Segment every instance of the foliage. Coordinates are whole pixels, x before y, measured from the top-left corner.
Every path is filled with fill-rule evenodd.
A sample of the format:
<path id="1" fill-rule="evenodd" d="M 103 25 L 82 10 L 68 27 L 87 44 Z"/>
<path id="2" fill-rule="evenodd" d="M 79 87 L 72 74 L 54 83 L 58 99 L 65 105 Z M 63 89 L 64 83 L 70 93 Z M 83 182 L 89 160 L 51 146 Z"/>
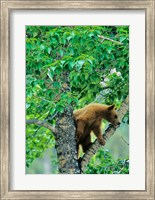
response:
<path id="1" fill-rule="evenodd" d="M 90 161 L 90 162 L 87 167 L 85 173 L 88 174 L 129 174 L 129 160 L 127 159 L 122 159 L 124 160 L 119 159 L 115 161 L 112 157 L 108 150 L 106 151 L 103 150 L 103 148 L 100 148 L 96 155 L 94 155 Z"/>
<path id="2" fill-rule="evenodd" d="M 41 128 L 35 125 L 27 125 L 26 130 L 26 155 L 27 153 L 26 166 L 28 167 L 36 157 L 41 157 L 39 156 L 43 155 L 45 149 L 50 148 L 54 146 L 55 146 L 55 141 L 53 136 L 49 130 L 43 127 L 41 127 Z"/>
<path id="3" fill-rule="evenodd" d="M 54 114 L 59 112 L 63 113 L 64 108 L 70 105 L 75 109 L 82 107 L 86 104 L 93 102 L 109 104 L 115 103 L 118 108 L 126 97 L 129 91 L 129 27 L 127 26 L 27 26 L 26 29 L 26 119 L 32 119 L 47 120 L 54 125 L 55 121 L 50 119 Z M 27 125 L 26 148 L 26 157 L 27 167 L 37 157 L 41 156 L 45 149 L 54 145 L 54 138 L 49 131 L 44 128 L 41 128 L 34 125 Z M 122 45 L 108 40 L 101 41 L 103 40 L 97 36 L 101 35 L 122 43 Z"/>
<path id="4" fill-rule="evenodd" d="M 29 167 L 26 167 L 26 174 L 52 174 L 50 173 L 54 174 L 58 174 L 59 173 L 58 168 L 58 164 L 57 155 L 55 147 L 51 148 L 50 148 L 45 151 L 44 150 L 44 155 L 41 157 L 39 157 L 33 160 L 33 161 Z"/>

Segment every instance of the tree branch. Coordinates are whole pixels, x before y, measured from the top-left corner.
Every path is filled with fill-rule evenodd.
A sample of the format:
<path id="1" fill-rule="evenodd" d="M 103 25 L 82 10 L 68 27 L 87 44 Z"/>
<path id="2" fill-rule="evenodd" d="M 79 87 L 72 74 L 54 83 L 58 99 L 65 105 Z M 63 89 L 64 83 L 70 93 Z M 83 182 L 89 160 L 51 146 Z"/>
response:
<path id="1" fill-rule="evenodd" d="M 123 43 L 116 41 L 112 39 L 108 38 L 104 36 L 98 35 L 98 37 L 102 39 L 101 43 L 102 42 L 105 40 L 108 40 L 112 42 L 116 43 L 120 45 L 123 45 Z"/>
<path id="2" fill-rule="evenodd" d="M 84 155 L 82 159 L 81 160 L 81 171 L 84 172 L 88 163 L 90 159 L 98 150 L 102 145 L 100 145 L 98 141 L 97 142 L 97 138 L 92 144 L 85 154 Z M 128 110 L 129 96 L 127 96 L 126 100 L 123 102 L 121 107 L 118 112 L 118 115 L 121 122 L 124 116 Z M 108 128 L 106 129 L 104 135 L 103 133 L 103 137 L 105 140 L 106 141 L 113 135 L 116 129 L 116 127 L 114 127 L 114 126 L 110 124 Z"/>
<path id="3" fill-rule="evenodd" d="M 124 143 L 129 146 L 129 143 L 122 137 L 124 136 L 120 136 Z"/>
<path id="4" fill-rule="evenodd" d="M 26 120 L 26 124 L 35 124 L 41 126 L 43 126 L 47 128 L 52 131 L 53 134 L 55 134 L 55 129 L 49 122 L 35 119 L 31 119 L 33 120 Z"/>
<path id="5" fill-rule="evenodd" d="M 48 116 L 45 121 L 44 119 L 45 122 L 51 120 L 52 120 L 57 116 L 58 112 L 55 112 L 53 115 L 48 118 Z"/>

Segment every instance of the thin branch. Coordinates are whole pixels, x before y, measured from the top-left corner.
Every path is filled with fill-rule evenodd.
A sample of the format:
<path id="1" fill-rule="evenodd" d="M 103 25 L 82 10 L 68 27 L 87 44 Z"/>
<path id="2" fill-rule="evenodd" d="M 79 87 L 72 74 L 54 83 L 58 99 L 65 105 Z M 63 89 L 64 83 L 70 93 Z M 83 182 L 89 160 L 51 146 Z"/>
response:
<path id="1" fill-rule="evenodd" d="M 124 143 L 128 145 L 129 147 L 129 143 L 123 138 L 124 137 L 120 135 L 120 136 Z"/>
<path id="2" fill-rule="evenodd" d="M 120 174 L 122 170 L 126 167 L 127 163 L 127 162 L 126 160 L 123 166 L 118 173 L 119 174 Z"/>
<path id="3" fill-rule="evenodd" d="M 55 134 L 55 129 L 49 122 L 40 120 L 33 119 L 31 120 L 26 120 L 26 124 L 37 124 L 35 125 L 43 126 L 47 128 L 52 131 L 53 134 Z"/>
<path id="4" fill-rule="evenodd" d="M 102 145 L 101 146 L 97 140 L 95 140 L 87 151 L 84 155 L 82 159 L 81 160 L 81 171 L 84 172 L 88 163 L 90 159 L 98 150 Z M 121 122 L 124 116 L 128 110 L 129 96 L 127 96 L 126 100 L 122 104 L 121 108 L 119 109 L 118 114 L 120 120 Z M 108 128 L 106 129 L 104 135 L 103 133 L 103 137 L 105 140 L 106 141 L 113 135 L 116 130 L 116 127 L 110 124 Z"/>
<path id="5" fill-rule="evenodd" d="M 45 119 L 44 121 L 47 121 L 52 120 L 57 116 L 58 112 L 54 112 L 56 113 L 54 114 L 50 117 Z"/>
<path id="6" fill-rule="evenodd" d="M 116 41 L 112 39 L 108 38 L 104 36 L 98 35 L 98 37 L 102 39 L 102 43 L 104 40 L 108 40 L 112 42 L 116 43 L 120 45 L 123 45 L 123 43 Z"/>

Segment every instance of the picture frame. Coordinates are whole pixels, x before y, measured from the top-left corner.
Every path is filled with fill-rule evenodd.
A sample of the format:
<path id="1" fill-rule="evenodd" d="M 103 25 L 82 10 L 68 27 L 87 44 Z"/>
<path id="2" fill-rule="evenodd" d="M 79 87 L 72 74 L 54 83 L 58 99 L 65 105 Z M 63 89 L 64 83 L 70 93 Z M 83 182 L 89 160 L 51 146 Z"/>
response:
<path id="1" fill-rule="evenodd" d="M 154 180 L 154 151 L 155 153 L 154 144 L 154 84 L 155 86 L 154 77 L 154 60 L 155 56 L 154 45 L 154 1 L 138 1 L 134 0 L 128 1 L 81 1 L 34 1 L 27 1 L 17 0 L 13 1 L 3 0 L 1 2 L 1 104 L 0 102 L 1 110 L 1 159 L 1 199 L 154 199 L 154 189 L 155 185 Z M 75 191 L 71 190 L 61 191 L 46 191 L 42 190 L 38 191 L 31 190 L 23 191 L 15 191 L 10 190 L 9 179 L 10 181 L 10 150 L 9 146 L 11 142 L 10 137 L 10 98 L 10 52 L 9 34 L 10 14 L 11 10 L 30 10 L 33 9 L 41 9 L 45 10 L 54 9 L 64 10 L 71 9 L 89 9 L 120 10 L 145 10 L 146 34 L 146 78 L 145 80 L 146 94 L 145 98 L 146 102 L 145 108 L 146 112 L 146 121 L 145 119 L 146 127 L 145 133 L 146 143 L 145 142 L 146 150 L 146 156 L 145 167 L 146 171 L 145 175 L 146 179 L 146 186 L 144 191 L 140 191 L 136 190 L 132 191 L 94 191 L 96 190 L 88 191 Z"/>

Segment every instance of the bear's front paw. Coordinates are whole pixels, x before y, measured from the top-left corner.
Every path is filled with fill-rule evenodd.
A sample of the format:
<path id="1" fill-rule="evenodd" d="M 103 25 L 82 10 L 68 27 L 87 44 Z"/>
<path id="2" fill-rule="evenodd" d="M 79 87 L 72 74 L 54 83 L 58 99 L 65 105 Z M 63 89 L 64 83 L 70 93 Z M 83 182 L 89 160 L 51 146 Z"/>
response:
<path id="1" fill-rule="evenodd" d="M 99 138 L 98 140 L 99 144 L 104 145 L 105 145 L 105 140 L 103 138 Z"/>

